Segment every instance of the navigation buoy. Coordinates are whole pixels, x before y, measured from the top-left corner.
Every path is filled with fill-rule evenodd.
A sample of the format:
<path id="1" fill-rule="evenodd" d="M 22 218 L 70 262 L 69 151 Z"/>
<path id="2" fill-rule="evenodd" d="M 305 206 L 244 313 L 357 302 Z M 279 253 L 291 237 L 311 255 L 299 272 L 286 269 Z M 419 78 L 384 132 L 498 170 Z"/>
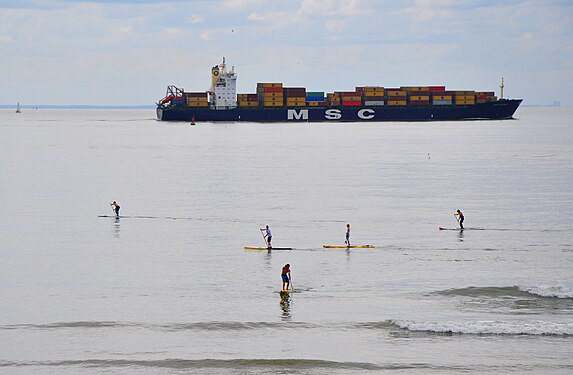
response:
<path id="1" fill-rule="evenodd" d="M 190 125 L 195 125 L 195 117 L 193 114 Z"/>

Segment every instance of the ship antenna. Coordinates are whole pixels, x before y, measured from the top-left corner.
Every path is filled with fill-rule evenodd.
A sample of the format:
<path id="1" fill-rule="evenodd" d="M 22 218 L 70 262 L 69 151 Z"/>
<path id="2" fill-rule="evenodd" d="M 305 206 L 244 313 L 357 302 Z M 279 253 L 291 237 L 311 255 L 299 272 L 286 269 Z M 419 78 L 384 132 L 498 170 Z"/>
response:
<path id="1" fill-rule="evenodd" d="M 504 78 L 502 77 L 501 85 L 499 87 L 501 88 L 500 99 L 503 99 L 504 93 L 503 95 L 504 86 L 505 88 L 504 83 Z"/>

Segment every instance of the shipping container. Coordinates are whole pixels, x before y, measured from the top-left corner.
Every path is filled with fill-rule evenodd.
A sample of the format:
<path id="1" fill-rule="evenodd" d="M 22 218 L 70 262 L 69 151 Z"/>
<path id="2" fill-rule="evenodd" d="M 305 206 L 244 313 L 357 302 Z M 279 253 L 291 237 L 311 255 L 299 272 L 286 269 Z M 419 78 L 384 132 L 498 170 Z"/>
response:
<path id="1" fill-rule="evenodd" d="M 192 102 L 196 102 L 207 101 L 207 97 L 205 96 L 201 97 L 187 97 L 187 101 L 188 103 Z"/>
<path id="2" fill-rule="evenodd" d="M 274 87 L 278 87 L 282 88 L 283 86 L 283 84 L 281 83 L 257 83 L 257 88 L 262 87 L 267 88 Z"/>
<path id="3" fill-rule="evenodd" d="M 386 96 L 389 98 L 403 97 L 404 99 L 407 95 L 407 91 L 395 90 L 389 91 L 391 90 L 386 90 Z"/>
<path id="4" fill-rule="evenodd" d="M 369 91 L 365 90 L 362 94 L 366 97 L 383 97 L 385 96 L 385 92 L 384 90 L 380 91 Z"/>
<path id="5" fill-rule="evenodd" d="M 434 101 L 439 100 L 447 100 L 451 101 L 453 97 L 452 95 L 438 95 L 434 94 L 432 97 Z"/>
<path id="6" fill-rule="evenodd" d="M 430 100 L 430 96 L 428 95 L 410 95 L 410 101 L 428 101 Z"/>
<path id="7" fill-rule="evenodd" d="M 455 102 L 456 105 L 474 105 L 475 103 L 475 99 L 469 100 L 462 100 L 456 99 Z"/>
<path id="8" fill-rule="evenodd" d="M 428 100 L 410 100 L 410 105 L 415 106 L 426 106 L 430 104 L 429 98 Z"/>
<path id="9" fill-rule="evenodd" d="M 207 107 L 209 106 L 208 102 L 204 101 L 205 102 L 189 102 L 188 105 L 190 107 Z"/>
<path id="10" fill-rule="evenodd" d="M 429 86 L 401 86 L 400 89 L 404 91 L 410 91 L 408 92 L 415 91 L 413 92 L 420 91 L 430 91 L 429 88 Z"/>
<path id="11" fill-rule="evenodd" d="M 433 105 L 452 105 L 452 100 L 433 100 Z"/>
<path id="12" fill-rule="evenodd" d="M 354 100 L 345 100 L 343 101 L 342 102 L 342 106 L 359 106 L 361 105 L 361 101 L 359 99 L 358 101 Z"/>
<path id="13" fill-rule="evenodd" d="M 407 104 L 406 100 L 388 100 L 387 103 L 388 106 L 406 106 Z"/>
<path id="14" fill-rule="evenodd" d="M 456 96 L 460 95 L 461 96 L 471 96 L 475 95 L 475 91 L 469 90 L 456 90 L 454 92 Z"/>
<path id="15" fill-rule="evenodd" d="M 429 86 L 429 91 L 436 92 L 445 91 L 446 86 Z"/>
<path id="16" fill-rule="evenodd" d="M 282 101 L 265 101 L 264 103 L 263 101 L 263 106 L 268 107 L 282 107 L 284 105 Z"/>
<path id="17" fill-rule="evenodd" d="M 365 106 L 382 106 L 385 104 L 384 101 L 385 100 L 365 100 L 364 103 Z"/>
<path id="18" fill-rule="evenodd" d="M 238 104 L 238 106 L 243 107 L 254 107 L 259 106 L 259 103 L 255 101 L 239 101 Z"/>
<path id="19" fill-rule="evenodd" d="M 207 97 L 207 93 L 205 92 L 186 92 L 182 95 L 187 98 L 205 98 Z"/>

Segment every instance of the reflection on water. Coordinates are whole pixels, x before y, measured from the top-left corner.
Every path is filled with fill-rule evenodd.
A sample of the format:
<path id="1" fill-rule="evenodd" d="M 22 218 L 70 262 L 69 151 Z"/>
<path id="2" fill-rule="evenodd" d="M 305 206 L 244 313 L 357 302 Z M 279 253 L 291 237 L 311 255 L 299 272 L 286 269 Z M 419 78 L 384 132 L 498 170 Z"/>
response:
<path id="1" fill-rule="evenodd" d="M 458 233 L 458 240 L 461 242 L 463 242 L 464 234 L 464 230 L 459 230 Z"/>
<path id="2" fill-rule="evenodd" d="M 120 220 L 119 218 L 115 218 L 114 221 L 113 231 L 113 235 L 115 238 L 119 238 L 120 236 Z"/>
<path id="3" fill-rule="evenodd" d="M 283 297 L 281 294 L 280 309 L 281 307 L 281 320 L 286 321 L 291 321 L 292 317 L 291 316 L 291 298 L 290 293 L 286 293 Z"/>

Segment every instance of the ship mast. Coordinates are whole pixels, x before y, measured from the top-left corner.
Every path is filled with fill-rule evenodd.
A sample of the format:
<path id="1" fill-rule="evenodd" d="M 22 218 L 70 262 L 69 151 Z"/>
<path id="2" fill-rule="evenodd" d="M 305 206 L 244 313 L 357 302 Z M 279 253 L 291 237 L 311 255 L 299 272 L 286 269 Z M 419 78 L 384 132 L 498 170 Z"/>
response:
<path id="1" fill-rule="evenodd" d="M 504 94 L 503 91 L 505 86 L 504 85 L 504 78 L 502 77 L 501 85 L 499 86 L 501 90 L 500 95 L 500 99 L 503 99 Z"/>

